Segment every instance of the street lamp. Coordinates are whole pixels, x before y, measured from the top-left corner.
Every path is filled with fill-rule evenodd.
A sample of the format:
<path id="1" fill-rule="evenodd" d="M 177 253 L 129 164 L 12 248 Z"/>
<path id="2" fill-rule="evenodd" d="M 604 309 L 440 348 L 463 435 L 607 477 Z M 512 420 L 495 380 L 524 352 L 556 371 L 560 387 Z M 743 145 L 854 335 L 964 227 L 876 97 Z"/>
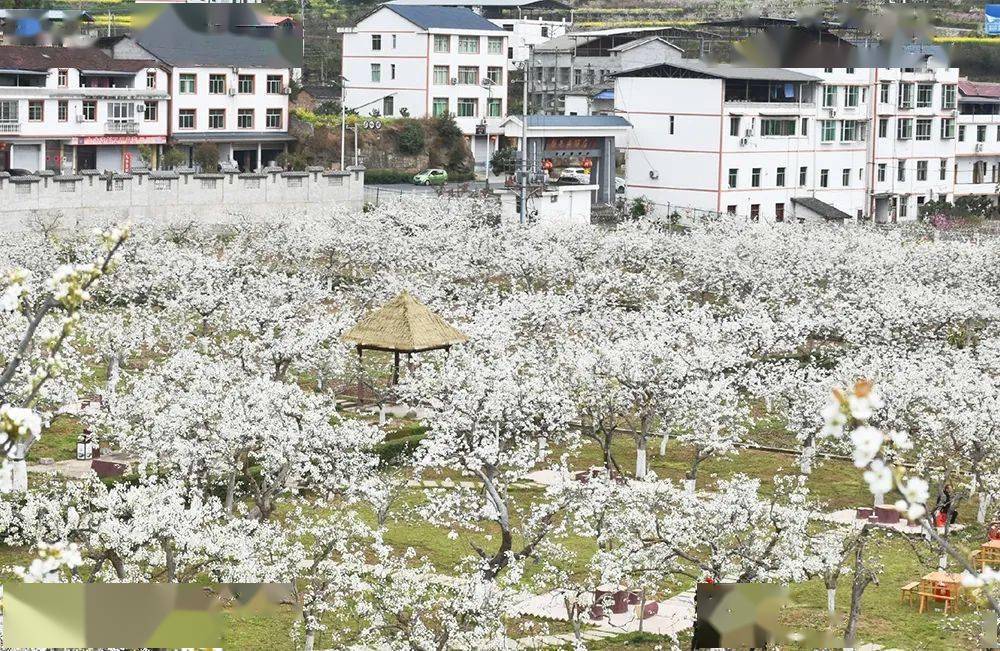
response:
<path id="1" fill-rule="evenodd" d="M 345 160 L 346 128 L 346 85 L 349 80 L 344 76 L 340 74 L 341 86 L 341 148 L 340 165 L 341 171 L 345 171 Z"/>

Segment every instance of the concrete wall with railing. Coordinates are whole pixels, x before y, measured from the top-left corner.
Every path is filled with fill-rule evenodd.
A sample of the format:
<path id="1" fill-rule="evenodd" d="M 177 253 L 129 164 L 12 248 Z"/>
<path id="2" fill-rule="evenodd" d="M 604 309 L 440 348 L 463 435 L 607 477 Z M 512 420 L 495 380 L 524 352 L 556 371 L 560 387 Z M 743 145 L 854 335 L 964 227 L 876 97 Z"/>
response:
<path id="1" fill-rule="evenodd" d="M 21 230 L 39 223 L 52 224 L 67 228 L 103 225 L 113 221 L 166 224 L 180 220 L 210 223 L 225 223 L 240 218 L 269 220 L 290 212 L 309 213 L 334 207 L 360 209 L 364 200 L 364 167 L 351 167 L 344 171 L 331 171 L 311 166 L 307 171 L 287 172 L 277 168 L 267 168 L 261 173 L 241 173 L 230 171 L 214 174 L 201 174 L 189 169 L 168 172 L 137 170 L 129 174 L 106 175 L 92 170 L 76 175 L 57 175 L 42 171 L 36 176 L 11 177 L 8 173 L 0 173 L 0 230 Z"/>

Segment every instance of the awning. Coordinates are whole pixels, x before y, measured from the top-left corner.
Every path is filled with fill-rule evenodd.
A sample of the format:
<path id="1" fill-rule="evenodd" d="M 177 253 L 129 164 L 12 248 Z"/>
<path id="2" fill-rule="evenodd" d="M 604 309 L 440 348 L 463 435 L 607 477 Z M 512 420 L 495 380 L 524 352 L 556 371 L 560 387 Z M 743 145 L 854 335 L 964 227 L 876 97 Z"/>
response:
<path id="1" fill-rule="evenodd" d="M 70 145 L 141 145 L 166 144 L 166 136 L 119 135 L 109 135 L 107 136 L 83 136 L 71 138 Z"/>
<path id="2" fill-rule="evenodd" d="M 286 132 L 276 132 L 272 133 L 260 132 L 231 132 L 214 131 L 210 132 L 194 132 L 174 133 L 172 137 L 173 141 L 184 144 L 193 144 L 203 142 L 228 143 L 287 142 L 294 141 L 295 137 L 290 135 Z"/>

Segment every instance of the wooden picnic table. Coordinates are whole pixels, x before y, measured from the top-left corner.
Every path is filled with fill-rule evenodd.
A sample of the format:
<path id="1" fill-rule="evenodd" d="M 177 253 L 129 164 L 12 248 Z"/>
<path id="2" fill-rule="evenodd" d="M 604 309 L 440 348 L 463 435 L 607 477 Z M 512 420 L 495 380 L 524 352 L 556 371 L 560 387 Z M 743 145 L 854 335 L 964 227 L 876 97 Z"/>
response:
<path id="1" fill-rule="evenodd" d="M 993 566 L 995 568 L 1000 568 L 1000 540 L 990 540 L 981 545 L 977 560 L 980 570 L 987 565 Z"/>
<path id="2" fill-rule="evenodd" d="M 945 605 L 944 610 L 947 615 L 950 604 L 953 611 L 957 606 L 962 586 L 962 575 L 957 573 L 951 573 L 940 571 L 934 571 L 922 576 L 918 593 L 920 600 L 918 612 L 922 613 L 926 606 L 927 600 L 943 601 Z"/>

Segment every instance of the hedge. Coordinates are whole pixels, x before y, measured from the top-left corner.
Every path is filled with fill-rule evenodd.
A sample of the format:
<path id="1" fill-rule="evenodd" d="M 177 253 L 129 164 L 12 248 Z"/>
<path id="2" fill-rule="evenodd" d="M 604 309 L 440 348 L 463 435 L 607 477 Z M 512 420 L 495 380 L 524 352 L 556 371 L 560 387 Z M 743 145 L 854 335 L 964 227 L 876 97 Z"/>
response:
<path id="1" fill-rule="evenodd" d="M 365 169 L 365 182 L 373 184 L 395 184 L 412 183 L 412 178 L 418 172 L 411 170 L 387 169 Z"/>
<path id="2" fill-rule="evenodd" d="M 427 434 L 421 433 L 390 440 L 379 444 L 375 449 L 383 465 L 396 465 L 404 461 L 409 458 L 426 435 Z"/>

